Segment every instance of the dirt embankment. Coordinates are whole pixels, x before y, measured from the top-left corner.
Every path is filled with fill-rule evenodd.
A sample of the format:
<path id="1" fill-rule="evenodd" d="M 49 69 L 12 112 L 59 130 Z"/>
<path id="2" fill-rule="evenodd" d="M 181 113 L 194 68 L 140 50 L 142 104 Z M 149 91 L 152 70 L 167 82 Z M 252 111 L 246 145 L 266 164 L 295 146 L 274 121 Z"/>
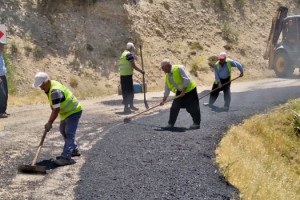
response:
<path id="1" fill-rule="evenodd" d="M 190 0 L 185 2 L 169 0 L 139 0 L 133 1 L 129 0 L 93 1 L 73 1 L 69 0 L 59 1 L 17 1 L 9 0 L 2 3 L 1 19 L 8 29 L 8 41 L 7 50 L 11 56 L 14 69 L 14 84 L 16 85 L 18 94 L 27 94 L 35 72 L 42 70 L 47 71 L 52 77 L 72 86 L 76 94 L 83 96 L 92 96 L 110 93 L 116 93 L 119 82 L 118 67 L 118 59 L 127 41 L 132 40 L 138 45 L 143 43 L 144 64 L 146 72 L 146 81 L 149 89 L 161 88 L 162 80 L 162 74 L 158 67 L 161 60 L 166 57 L 170 58 L 174 63 L 182 63 L 189 69 L 199 85 L 210 84 L 213 80 L 213 75 L 208 66 L 208 58 L 217 54 L 221 51 L 227 51 L 229 57 L 236 59 L 244 64 L 246 72 L 245 77 L 250 79 L 274 75 L 266 72 L 267 63 L 262 56 L 266 47 L 266 41 L 274 12 L 281 1 L 273 1 L 269 0 L 257 2 L 240 0 L 218 1 Z M 285 2 L 289 9 L 289 14 L 299 14 L 299 2 L 290 0 Z M 141 76 L 136 74 L 135 81 L 140 83 Z M 139 56 L 137 56 L 138 62 L 140 64 Z"/>

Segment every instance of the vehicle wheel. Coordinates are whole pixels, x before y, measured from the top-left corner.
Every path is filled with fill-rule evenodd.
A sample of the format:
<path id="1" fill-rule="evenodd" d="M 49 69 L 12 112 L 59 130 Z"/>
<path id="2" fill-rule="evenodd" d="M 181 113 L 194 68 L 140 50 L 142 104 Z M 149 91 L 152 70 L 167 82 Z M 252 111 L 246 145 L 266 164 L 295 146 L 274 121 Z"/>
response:
<path id="1" fill-rule="evenodd" d="M 278 77 L 282 78 L 289 77 L 293 74 L 294 70 L 295 69 L 291 66 L 291 62 L 289 58 L 286 53 L 279 53 L 275 56 L 274 65 L 274 70 L 277 76 Z"/>

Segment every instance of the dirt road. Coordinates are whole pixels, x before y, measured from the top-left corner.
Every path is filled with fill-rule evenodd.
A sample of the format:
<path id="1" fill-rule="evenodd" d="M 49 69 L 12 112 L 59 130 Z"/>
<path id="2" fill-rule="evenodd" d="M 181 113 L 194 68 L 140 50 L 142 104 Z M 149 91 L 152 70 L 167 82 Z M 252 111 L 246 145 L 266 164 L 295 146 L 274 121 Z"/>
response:
<path id="1" fill-rule="evenodd" d="M 77 138 L 79 142 L 81 151 L 83 155 L 75 159 L 77 164 L 58 168 L 53 167 L 53 170 L 48 170 L 47 175 L 25 175 L 17 172 L 17 166 L 21 164 L 30 164 L 34 155 L 41 136 L 43 132 L 43 126 L 47 120 L 50 113 L 49 105 L 39 105 L 9 108 L 8 112 L 11 113 L 10 118 L 0 119 L 0 172 L 1 176 L 0 183 L 0 199 L 76 199 L 79 185 L 81 190 L 86 190 L 80 186 L 88 187 L 88 183 L 82 184 L 81 180 L 85 179 L 81 171 L 87 160 L 93 156 L 93 148 L 103 137 L 109 128 L 113 129 L 115 125 L 122 123 L 125 116 L 121 114 L 122 109 L 120 96 L 115 95 L 104 99 L 97 99 L 82 101 L 84 108 L 84 113 L 82 117 L 78 131 Z M 285 87 L 296 86 L 300 85 L 299 80 L 271 79 L 244 83 L 234 83 L 232 87 L 233 94 L 244 91 L 250 91 L 261 90 L 282 93 L 283 99 L 274 99 L 274 103 L 266 99 L 259 99 L 271 106 L 285 102 L 289 95 L 292 99 L 300 96 L 298 91 L 294 89 L 289 90 L 288 93 L 281 91 L 286 91 Z M 46 138 L 39 161 L 46 162 L 53 158 L 61 153 L 63 142 L 61 136 L 58 131 L 58 122 L 56 122 L 53 128 Z M 147 94 L 150 107 L 158 103 L 162 93 Z M 137 94 L 136 97 L 137 106 L 143 111 L 143 94 Z M 154 110 L 152 114 L 156 114 L 161 109 L 170 107 L 166 105 Z M 244 105 L 249 109 L 253 105 Z M 244 113 L 241 117 L 248 116 Z M 97 172 L 92 174 L 97 177 Z M 202 87 L 197 91 L 203 91 Z M 230 127 L 230 124 L 225 125 Z"/>

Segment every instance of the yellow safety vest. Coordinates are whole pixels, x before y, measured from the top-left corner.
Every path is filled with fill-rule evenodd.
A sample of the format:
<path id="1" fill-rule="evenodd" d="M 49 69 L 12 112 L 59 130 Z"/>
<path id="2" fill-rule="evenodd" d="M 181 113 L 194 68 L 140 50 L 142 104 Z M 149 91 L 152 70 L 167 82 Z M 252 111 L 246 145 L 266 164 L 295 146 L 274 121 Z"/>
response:
<path id="1" fill-rule="evenodd" d="M 127 60 L 126 57 L 127 54 L 131 52 L 127 51 L 129 50 L 125 50 L 122 54 L 120 58 L 119 65 L 120 74 L 121 76 L 132 75 L 133 73 L 133 69 L 130 61 Z"/>
<path id="2" fill-rule="evenodd" d="M 227 58 L 226 61 L 229 73 L 230 73 L 230 80 L 231 78 L 231 74 L 232 68 L 231 63 L 231 59 Z M 219 72 L 220 70 L 220 64 L 218 60 L 216 63 L 216 67 Z M 216 79 L 215 82 L 216 85 L 218 83 Z"/>
<path id="3" fill-rule="evenodd" d="M 51 94 L 54 89 L 57 89 L 63 92 L 65 97 L 65 101 L 61 102 L 60 105 L 60 119 L 63 120 L 64 120 L 69 116 L 82 110 L 82 109 L 81 105 L 77 99 L 72 93 L 70 90 L 60 83 L 54 80 L 51 80 L 51 84 L 50 89 L 48 95 L 48 99 L 51 106 L 53 105 L 52 103 Z"/>
<path id="4" fill-rule="evenodd" d="M 179 65 L 173 65 L 173 80 L 177 86 L 178 88 L 182 89 L 184 84 L 183 79 L 180 74 L 179 69 Z M 172 84 L 169 78 L 169 73 L 167 73 L 166 76 L 166 80 L 168 87 L 172 92 L 176 93 L 178 89 Z M 196 83 L 197 82 L 193 81 L 190 77 L 191 81 L 187 87 L 186 89 L 186 93 L 190 92 L 192 90 L 196 87 Z M 191 76 L 189 75 L 188 75 L 189 77 Z"/>

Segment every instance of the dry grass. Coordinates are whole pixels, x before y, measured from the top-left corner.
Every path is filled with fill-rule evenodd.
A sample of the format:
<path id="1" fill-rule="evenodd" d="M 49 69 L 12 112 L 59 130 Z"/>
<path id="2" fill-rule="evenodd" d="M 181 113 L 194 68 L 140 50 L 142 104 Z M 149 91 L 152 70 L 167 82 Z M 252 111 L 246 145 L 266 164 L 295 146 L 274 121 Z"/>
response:
<path id="1" fill-rule="evenodd" d="M 262 199 L 266 200 L 270 199 L 287 199 L 292 200 L 300 199 L 300 141 L 295 132 L 293 125 L 293 118 L 294 112 L 300 113 L 300 100 L 292 101 L 284 105 L 268 114 L 264 114 L 255 116 L 238 126 L 231 128 L 219 145 L 216 151 L 217 156 L 216 160 L 228 181 L 234 185 L 240 190 L 242 199 Z"/>

